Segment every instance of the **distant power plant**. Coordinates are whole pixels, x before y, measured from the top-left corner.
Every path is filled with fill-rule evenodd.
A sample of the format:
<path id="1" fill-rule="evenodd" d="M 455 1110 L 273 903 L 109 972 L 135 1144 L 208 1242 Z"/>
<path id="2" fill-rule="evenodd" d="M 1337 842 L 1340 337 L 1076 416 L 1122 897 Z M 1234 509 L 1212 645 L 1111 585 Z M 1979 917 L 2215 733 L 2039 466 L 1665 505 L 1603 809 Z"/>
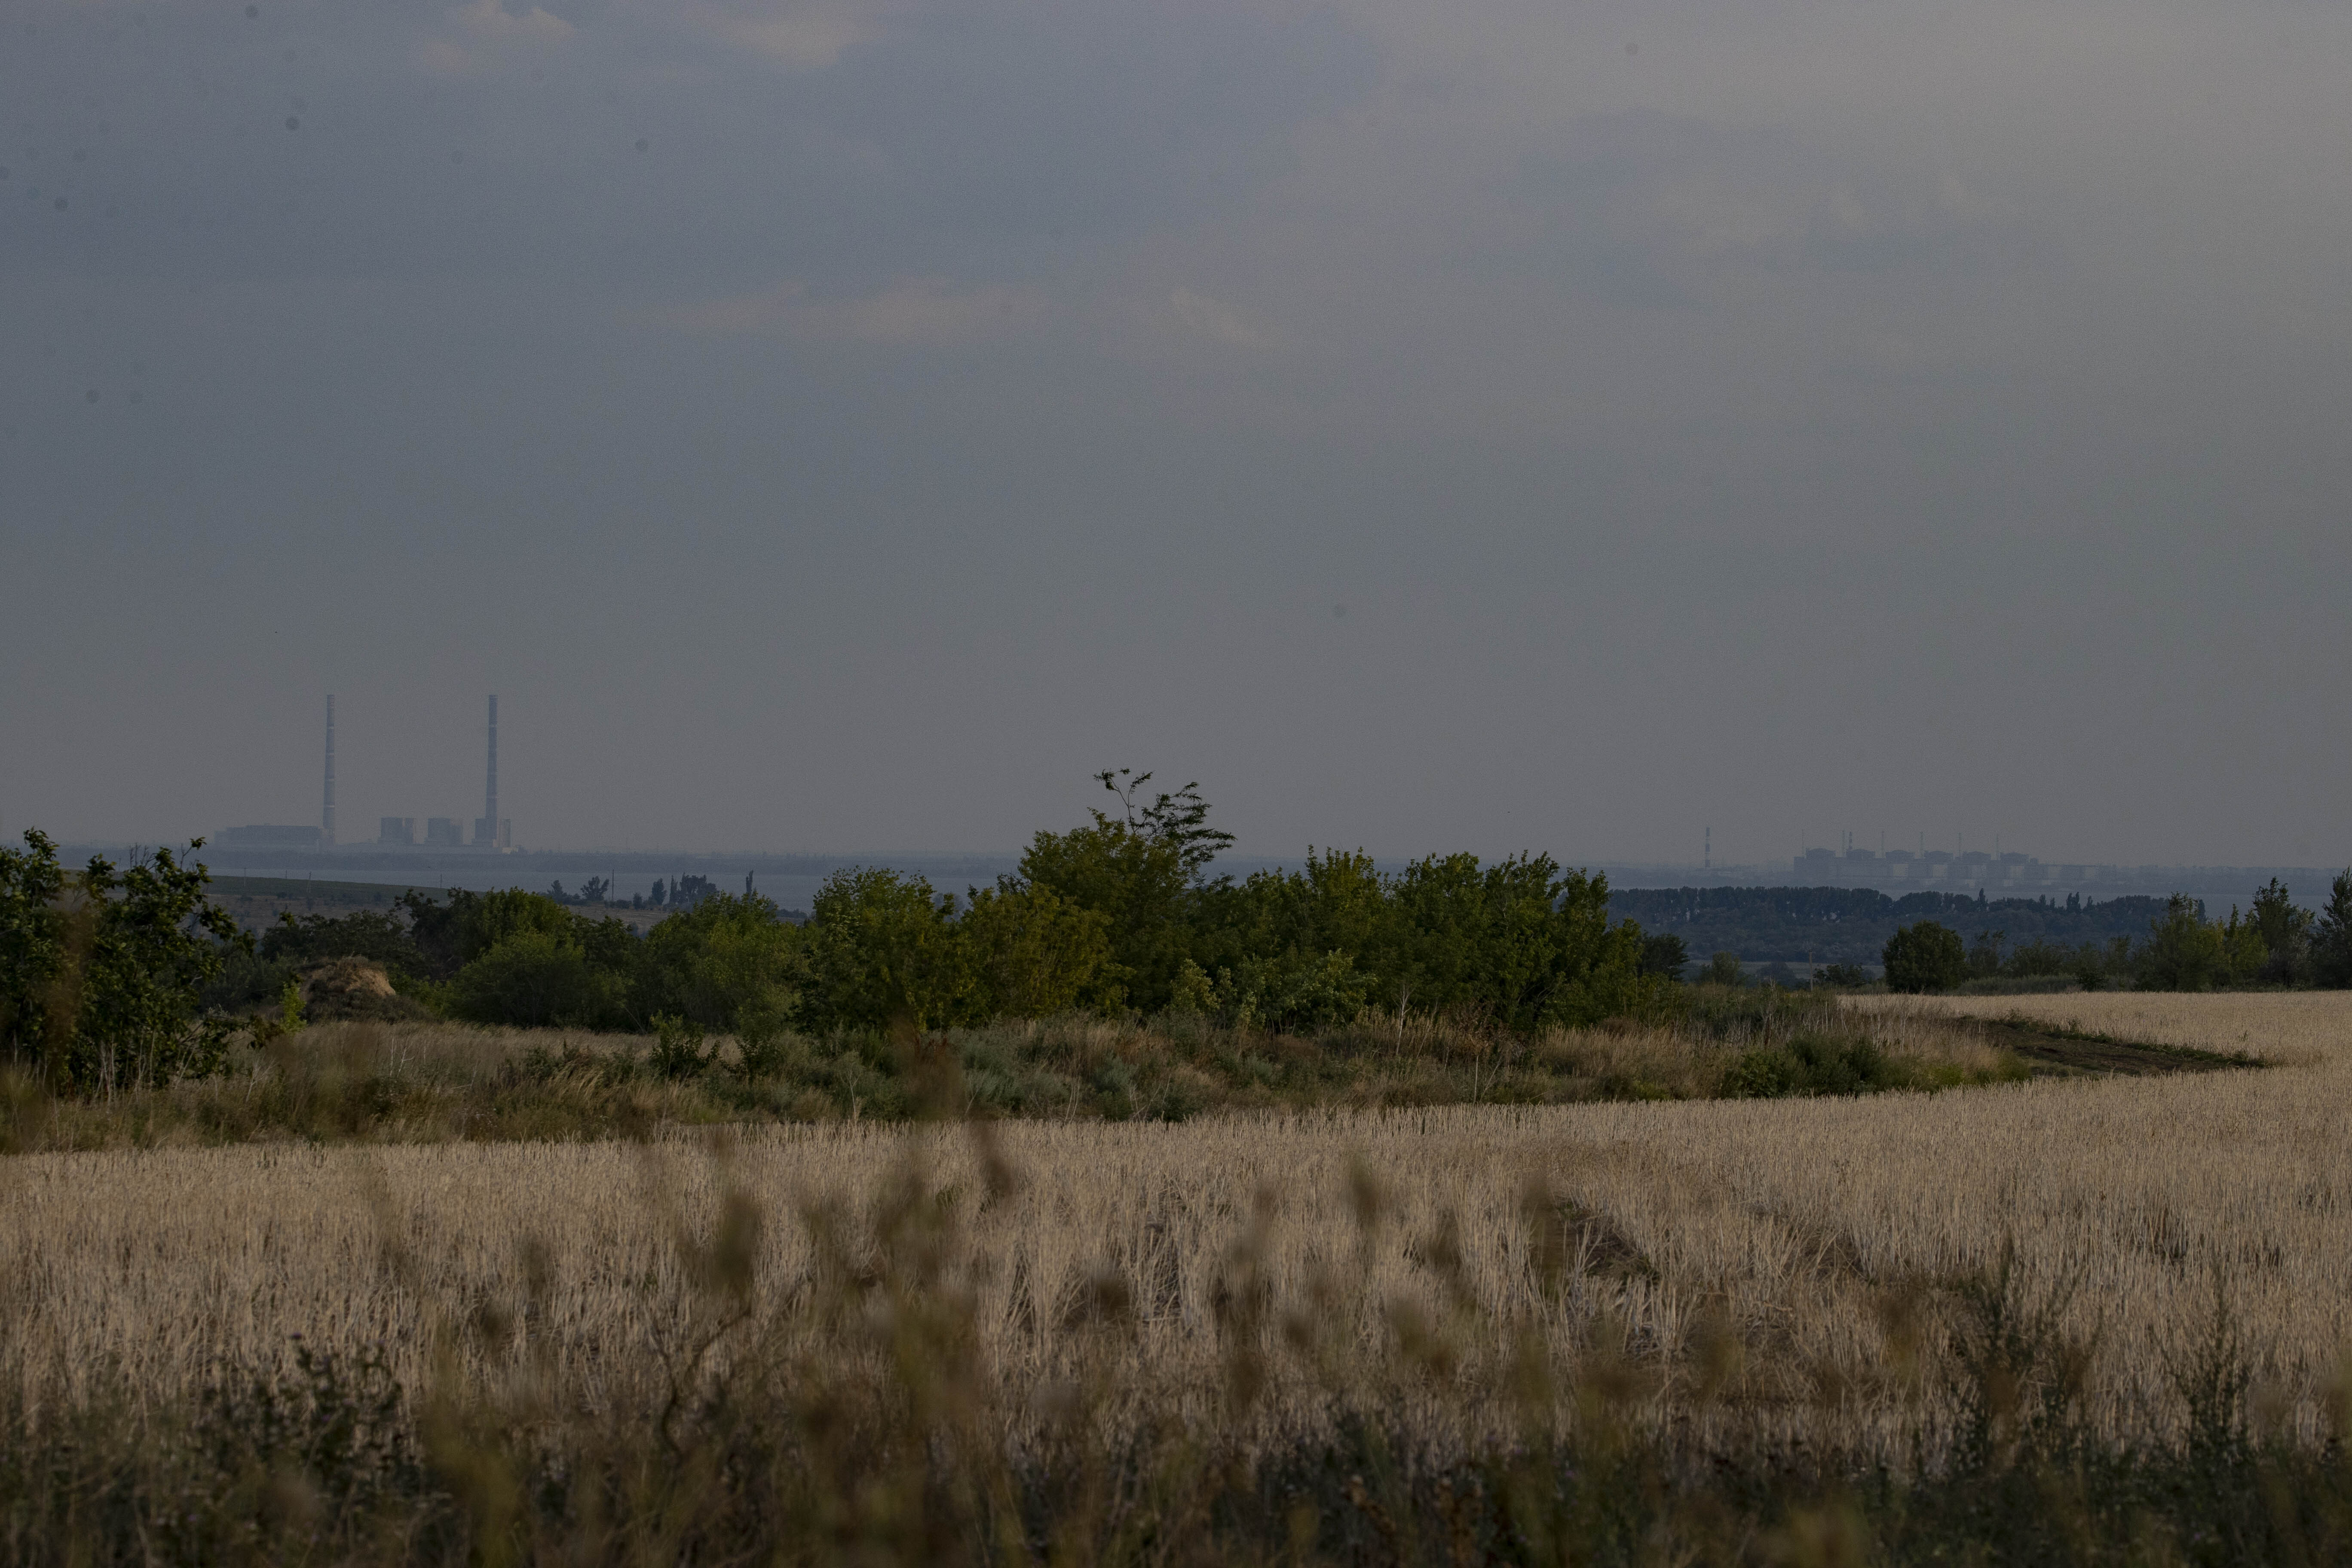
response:
<path id="1" fill-rule="evenodd" d="M 509 847 L 510 825 L 503 824 L 499 816 L 498 793 L 498 699 L 494 693 L 488 698 L 488 732 L 486 798 L 485 813 L 475 823 L 475 842 L 494 844 L 499 848 Z"/>
<path id="2" fill-rule="evenodd" d="M 474 819 L 471 840 L 467 839 L 463 819 L 438 816 L 424 819 L 422 847 L 435 849 L 478 849 L 495 852 L 512 848 L 512 820 L 499 816 L 498 792 L 498 699 L 494 693 L 488 698 L 487 765 L 484 815 Z M 335 700 L 331 694 L 327 697 L 321 818 L 318 827 L 270 825 L 253 825 L 223 829 L 218 837 L 220 844 L 250 848 L 293 848 L 331 847 L 336 846 Z M 406 848 L 420 847 L 415 816 L 381 816 L 374 847 Z"/>
<path id="3" fill-rule="evenodd" d="M 326 698 L 326 729 L 323 801 L 321 828 L 323 843 L 331 847 L 336 840 L 335 801 L 335 731 L 334 696 L 329 693 Z"/>
<path id="4" fill-rule="evenodd" d="M 1874 850 L 1853 847 L 1848 833 L 1843 849 L 1811 848 L 1793 858 L 1793 874 L 1799 886 L 1870 887 L 1895 892 L 1909 890 L 2015 890 L 2093 888 L 2130 879 L 2134 872 L 2114 865 L 2048 863 L 2022 852 L 1922 850 Z"/>

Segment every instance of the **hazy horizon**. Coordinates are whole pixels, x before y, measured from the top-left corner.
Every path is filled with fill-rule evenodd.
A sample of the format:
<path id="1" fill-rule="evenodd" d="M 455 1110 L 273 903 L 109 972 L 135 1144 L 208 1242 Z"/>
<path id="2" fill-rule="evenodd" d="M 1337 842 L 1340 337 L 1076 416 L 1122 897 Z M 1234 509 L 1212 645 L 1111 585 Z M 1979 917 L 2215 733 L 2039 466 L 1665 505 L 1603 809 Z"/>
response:
<path id="1" fill-rule="evenodd" d="M 2352 735 L 2337 719 L 2352 562 L 2342 408 L 2352 403 L 2352 14 L 2312 4 L 1884 6 L 1778 0 L 1412 6 L 1384 0 L 1229 0 L 1118 11 L 1054 0 L 22 1 L 0 52 L 0 831 L 155 841 L 318 817 L 323 698 L 337 696 L 340 837 L 371 839 L 377 816 L 480 814 L 482 696 L 500 694 L 501 809 L 523 844 L 1000 845 L 1083 820 L 1106 765 L 1198 781 L 1243 854 L 1548 850 L 1573 863 L 1675 863 L 1767 864 L 1811 845 L 2008 847 L 2069 862 L 2321 866 L 2352 862 Z"/>

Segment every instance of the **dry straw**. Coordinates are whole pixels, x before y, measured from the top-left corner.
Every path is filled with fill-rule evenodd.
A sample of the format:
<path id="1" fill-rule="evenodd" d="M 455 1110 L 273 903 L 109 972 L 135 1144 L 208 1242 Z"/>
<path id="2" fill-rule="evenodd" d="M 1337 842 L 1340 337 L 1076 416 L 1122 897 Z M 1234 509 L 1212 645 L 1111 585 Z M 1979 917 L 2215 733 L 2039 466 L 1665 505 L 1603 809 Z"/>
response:
<path id="1" fill-rule="evenodd" d="M 1625 1373 L 1620 1385 L 1643 1415 L 1704 1441 L 1894 1452 L 1937 1395 L 1929 1375 L 1954 1280 L 1984 1274 L 2012 1250 L 2021 1299 L 2063 1302 L 2062 1332 L 2086 1349 L 2085 1411 L 2105 1435 L 2177 1436 L 2184 1413 L 2179 1380 L 2221 1303 L 2235 1321 L 2268 1420 L 2314 1441 L 2352 1328 L 2352 995 L 2000 998 L 1988 1005 L 2097 1031 L 2258 1055 L 2278 1068 L 2145 1079 L 2042 1082 L 1931 1096 L 1244 1116 L 1181 1125 L 1003 1123 L 991 1153 L 961 1129 L 829 1126 L 636 1144 L 524 1143 L 37 1154 L 0 1161 L 0 1312 L 11 1374 L 37 1401 L 116 1373 L 148 1399 L 177 1399 L 226 1363 L 282 1364 L 294 1334 L 331 1348 L 383 1344 L 412 1389 L 430 1384 L 436 1325 L 497 1320 L 518 1332 L 462 1338 L 478 1379 L 529 1366 L 579 1404 L 641 1409 L 688 1355 L 737 1353 L 702 1342 L 703 1252 L 678 1241 L 716 1232 L 730 1195 L 760 1216 L 744 1278 L 767 1322 L 794 1324 L 793 1353 L 821 1354 L 840 1325 L 780 1310 L 817 1291 L 828 1226 L 852 1258 L 878 1245 L 860 1218 L 894 1182 L 914 1181 L 941 1224 L 935 1273 L 969 1295 L 997 1420 L 1018 1440 L 1080 1382 L 1111 1388 L 1106 1420 L 1219 1423 L 1239 1350 L 1270 1380 L 1250 1419 L 1264 1437 L 1319 1429 L 1338 1405 L 1376 1402 L 1433 1452 L 1507 1428 L 1514 1356 L 1540 1342 L 1560 1366 Z M 1110 1368 L 1093 1323 L 1109 1302 L 1126 1321 Z"/>

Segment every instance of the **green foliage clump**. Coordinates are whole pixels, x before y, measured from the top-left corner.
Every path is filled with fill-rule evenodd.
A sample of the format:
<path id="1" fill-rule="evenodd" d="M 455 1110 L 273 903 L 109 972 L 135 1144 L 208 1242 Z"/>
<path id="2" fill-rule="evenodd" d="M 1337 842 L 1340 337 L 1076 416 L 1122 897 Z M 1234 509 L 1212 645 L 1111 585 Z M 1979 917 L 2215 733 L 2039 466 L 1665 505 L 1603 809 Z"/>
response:
<path id="1" fill-rule="evenodd" d="M 2139 960 L 2141 985 L 2149 990 L 2200 991 L 2208 989 L 2225 973 L 2227 961 L 2221 930 L 2204 921 L 2201 903 L 2183 894 L 2169 899 L 2166 914 L 2154 922 Z"/>
<path id="2" fill-rule="evenodd" d="M 1889 990 L 1905 993 L 1938 993 L 1951 990 L 1966 976 L 1969 967 L 1968 955 L 1959 933 L 1936 921 L 1922 921 L 1898 929 L 1882 951 L 1885 979 Z"/>
<path id="3" fill-rule="evenodd" d="M 2259 979 L 2273 985 L 2292 985 L 2305 981 L 2309 974 L 2315 915 L 2294 903 L 2289 890 L 2274 877 L 2253 895 L 2249 921 L 2262 946 L 2263 957 Z M 2352 895 L 2352 885 L 2347 885 L 2347 895 Z"/>
<path id="4" fill-rule="evenodd" d="M 2309 936 L 2309 959 L 2313 976 L 2318 984 L 2338 988 L 2352 987 L 2352 868 L 2334 879 L 2328 902 L 2316 918 Z"/>
<path id="5" fill-rule="evenodd" d="M 2242 920 L 2234 905 L 2226 921 L 2207 921 L 2201 901 L 2182 894 L 2168 899 L 2164 913 L 2152 922 L 2147 939 L 2130 955 L 2129 968 L 2141 990 L 2200 991 L 2256 983 L 2280 965 L 2299 965 L 2301 912 L 2285 902 L 2285 890 L 2273 880 L 2271 887 L 2258 891 L 2255 916 Z M 2286 943 L 2286 952 L 2274 953 L 2267 939 L 2265 925 Z"/>
<path id="6" fill-rule="evenodd" d="M 205 896 L 209 875 L 201 864 L 183 864 L 167 847 L 121 870 L 100 856 L 78 873 L 62 870 L 52 839 L 28 829 L 23 850 L 0 849 L 0 1055 L 34 1068 L 57 1090 L 110 1092 L 215 1073 L 226 1061 L 231 1031 L 225 1020 L 202 1015 L 201 996 L 225 967 L 225 951 L 239 936 L 230 917 Z"/>
<path id="7" fill-rule="evenodd" d="M 1674 933 L 1659 933 L 1646 936 L 1643 945 L 1641 966 L 1643 973 L 1656 975 L 1668 980 L 1681 980 L 1691 960 L 1687 945 L 1683 937 Z"/>
<path id="8" fill-rule="evenodd" d="M 1110 955 L 1095 984 L 1104 1002 L 1150 1013 L 1164 1009 L 1173 1000 L 1190 950 L 1207 866 L 1233 836 L 1207 826 L 1208 806 L 1193 783 L 1140 806 L 1136 796 L 1152 775 L 1107 771 L 1096 776 L 1123 806 L 1120 816 L 1093 809 L 1091 824 L 1065 833 L 1039 832 L 1021 860 L 1013 887 L 1042 887 L 1073 908 L 1093 911 L 1103 919 Z"/>
<path id="9" fill-rule="evenodd" d="M 1860 1094 L 1914 1086 L 1914 1073 L 1867 1037 L 1839 1037 L 1805 1034 L 1776 1046 L 1754 1048 L 1742 1053 L 1727 1070 L 1723 1093 L 1732 1099 Z"/>
<path id="10" fill-rule="evenodd" d="M 967 979 L 956 939 L 954 897 L 936 895 L 926 879 L 885 868 L 863 868 L 834 874 L 813 900 L 809 958 L 814 987 L 808 1020 L 815 1029 L 879 1029 L 902 1018 L 919 1030 L 959 1021 L 967 1005 Z"/>
<path id="11" fill-rule="evenodd" d="M 1111 998 L 1110 915 L 1073 902 L 1045 883 L 1008 879 L 995 888 L 976 890 L 958 926 L 970 980 L 971 1013 L 976 1017 L 1043 1018 L 1076 1009 L 1099 1007 Z"/>
<path id="12" fill-rule="evenodd" d="M 362 909 L 337 918 L 312 914 L 297 919 L 290 911 L 281 913 L 277 922 L 260 937 L 257 946 L 258 958 L 275 964 L 296 966 L 337 957 L 358 957 L 375 963 L 394 976 L 423 976 L 426 963 L 406 922 L 395 912 Z"/>
<path id="13" fill-rule="evenodd" d="M 757 895 L 710 894 L 650 930 L 638 953 L 630 1011 L 646 1019 L 666 1013 L 713 1030 L 759 1030 L 781 1027 L 793 1016 L 807 979 L 807 954 L 800 928 L 785 921 L 772 901 Z"/>
<path id="14" fill-rule="evenodd" d="M 592 963 L 584 945 L 570 934 L 524 929 L 506 937 L 464 966 L 448 984 L 446 1002 L 452 1016 L 473 1022 L 532 1026 L 594 1026 L 616 1016 L 625 996 L 623 978 Z"/>
<path id="15" fill-rule="evenodd" d="M 1647 966 L 1640 928 L 1608 921 L 1606 883 L 1532 855 L 1484 866 L 1473 856 L 1432 857 L 1384 877 L 1361 852 L 1311 851 L 1301 869 L 1211 879 L 1207 867 L 1228 836 L 1211 826 L 1196 784 L 1138 804 L 1150 774 L 1098 774 L 1124 808 L 1066 832 L 1040 832 L 1013 873 L 961 903 L 917 877 L 870 867 L 835 874 L 816 895 L 805 935 L 806 978 L 794 1021 L 807 1031 L 927 1029 L 1081 1009 L 1107 1015 L 1196 1013 L 1233 1025 L 1304 1033 L 1346 1026 L 1370 1008 L 1470 1016 L 1513 1033 L 1658 1012 L 1674 985 L 1670 973 Z"/>

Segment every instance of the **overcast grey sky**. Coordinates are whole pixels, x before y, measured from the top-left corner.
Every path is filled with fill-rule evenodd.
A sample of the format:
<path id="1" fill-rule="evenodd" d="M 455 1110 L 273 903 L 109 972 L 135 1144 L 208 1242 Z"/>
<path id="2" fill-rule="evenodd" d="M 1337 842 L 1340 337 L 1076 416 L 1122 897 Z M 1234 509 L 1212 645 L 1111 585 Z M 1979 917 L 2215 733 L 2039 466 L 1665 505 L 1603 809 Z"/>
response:
<path id="1" fill-rule="evenodd" d="M 2311 863 L 2352 860 L 2344 672 L 2352 569 L 2352 11 L 2319 3 L 1265 0 L 12 0 L 0 22 L 0 826 L 150 837 L 317 816 L 320 700 L 339 697 L 343 836 L 367 837 L 377 815 L 477 815 L 482 694 L 501 694 L 503 803 L 531 846 L 1000 848 L 1077 817 L 1103 765 L 1197 778 L 1249 852 L 1547 848 L 1572 859 L 1642 858 L 1764 859 L 1850 831 L 2091 859 Z"/>

